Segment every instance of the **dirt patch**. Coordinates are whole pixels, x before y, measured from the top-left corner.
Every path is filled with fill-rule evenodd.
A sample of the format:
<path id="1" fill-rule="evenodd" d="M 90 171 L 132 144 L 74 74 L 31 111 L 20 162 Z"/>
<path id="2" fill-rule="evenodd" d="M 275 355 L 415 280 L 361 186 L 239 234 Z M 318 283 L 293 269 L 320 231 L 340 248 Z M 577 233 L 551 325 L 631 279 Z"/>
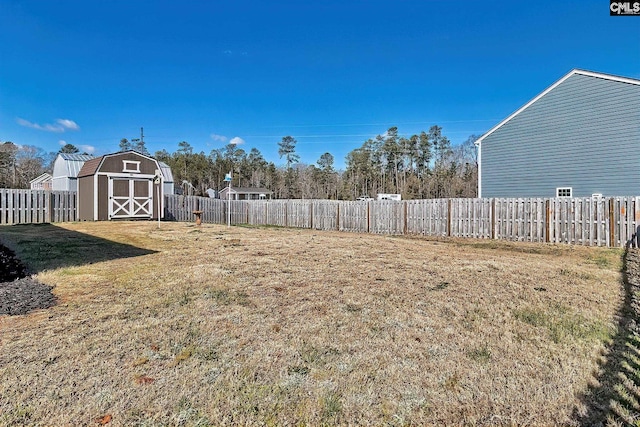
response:
<path id="1" fill-rule="evenodd" d="M 14 252 L 0 244 L 0 315 L 21 315 L 26 314 L 33 310 L 49 308 L 55 305 L 56 298 L 52 293 L 53 287 L 38 282 L 31 277 L 27 275 L 27 269 L 21 261 L 16 257 Z"/>

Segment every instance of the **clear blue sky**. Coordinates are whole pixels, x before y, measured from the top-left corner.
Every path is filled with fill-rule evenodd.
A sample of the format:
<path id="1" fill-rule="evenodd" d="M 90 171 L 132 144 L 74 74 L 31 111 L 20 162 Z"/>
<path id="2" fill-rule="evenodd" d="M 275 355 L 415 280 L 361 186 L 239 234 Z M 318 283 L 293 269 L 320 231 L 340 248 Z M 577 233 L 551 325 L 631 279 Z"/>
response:
<path id="1" fill-rule="evenodd" d="M 337 167 L 343 167 L 345 154 L 391 126 L 398 126 L 400 134 L 409 136 L 438 123 L 454 145 L 485 132 L 575 67 L 640 79 L 640 17 L 610 17 L 607 0 L 555 1 L 354 1 L 344 0 L 300 1 L 187 1 L 85 0 L 37 1 L 0 0 L 0 139 L 56 152 L 65 141 L 98 155 L 117 151 L 120 138 L 136 138 L 143 126 L 148 149 L 175 151 L 182 139 L 206 154 L 235 138 L 247 152 L 256 146 L 270 162 L 285 164 L 277 155 L 277 144 L 285 134 L 297 138 L 301 162 L 313 164 L 326 150 L 334 155 Z"/>

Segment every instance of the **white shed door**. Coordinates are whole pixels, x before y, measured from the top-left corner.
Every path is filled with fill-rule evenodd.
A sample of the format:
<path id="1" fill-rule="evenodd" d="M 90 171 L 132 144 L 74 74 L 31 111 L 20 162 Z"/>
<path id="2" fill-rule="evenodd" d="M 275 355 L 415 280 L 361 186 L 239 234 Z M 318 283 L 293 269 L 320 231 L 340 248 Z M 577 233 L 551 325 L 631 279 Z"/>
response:
<path id="1" fill-rule="evenodd" d="M 116 218 L 151 218 L 152 214 L 153 202 L 152 198 L 153 190 L 153 181 L 150 179 L 109 177 L 109 219 Z"/>

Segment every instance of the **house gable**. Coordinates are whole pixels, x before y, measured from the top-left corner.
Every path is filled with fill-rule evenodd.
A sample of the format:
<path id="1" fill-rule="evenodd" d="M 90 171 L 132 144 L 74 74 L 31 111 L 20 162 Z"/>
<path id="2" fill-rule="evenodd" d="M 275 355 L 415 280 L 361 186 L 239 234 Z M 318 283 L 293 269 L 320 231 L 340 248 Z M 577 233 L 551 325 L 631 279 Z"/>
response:
<path id="1" fill-rule="evenodd" d="M 609 195 L 626 195 L 637 194 L 636 183 L 640 177 L 640 165 L 634 158 L 640 142 L 640 80 L 631 79 L 579 70 L 575 69 L 493 128 L 478 140 L 480 163 L 480 192 L 482 197 L 555 197 L 557 188 L 572 187 L 574 197 L 589 196 L 594 193 Z"/>

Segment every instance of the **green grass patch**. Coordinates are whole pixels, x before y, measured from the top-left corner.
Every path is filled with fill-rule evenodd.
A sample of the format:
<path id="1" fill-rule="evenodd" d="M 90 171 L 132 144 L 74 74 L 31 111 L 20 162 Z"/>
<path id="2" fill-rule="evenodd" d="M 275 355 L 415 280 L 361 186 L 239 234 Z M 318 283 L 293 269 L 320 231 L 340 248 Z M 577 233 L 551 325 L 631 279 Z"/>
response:
<path id="1" fill-rule="evenodd" d="M 591 320 L 579 314 L 571 312 L 570 308 L 560 305 L 554 305 L 545 310 L 537 308 L 525 308 L 516 310 L 512 313 L 516 319 L 535 327 L 545 328 L 552 340 L 556 343 L 566 342 L 570 340 L 607 341 L 610 339 L 613 332 L 612 328 L 599 321 Z"/>
<path id="2" fill-rule="evenodd" d="M 488 363 L 491 359 L 491 352 L 487 345 L 483 345 L 483 346 L 473 349 L 467 352 L 468 357 L 477 362 L 482 363 Z"/>
<path id="3" fill-rule="evenodd" d="M 591 255 L 587 258 L 587 262 L 595 265 L 602 269 L 613 269 L 620 270 L 622 266 L 622 261 L 623 249 L 616 248 L 606 249 L 604 248 Z"/>
<path id="4" fill-rule="evenodd" d="M 250 301 L 249 296 L 246 292 L 240 291 L 234 291 L 229 289 L 223 288 L 215 288 L 211 287 L 204 293 L 204 297 L 210 299 L 214 300 L 217 304 L 226 306 L 234 304 L 243 306 L 247 306 L 252 305 Z"/>
<path id="5" fill-rule="evenodd" d="M 328 392 L 321 400 L 321 405 L 322 411 L 321 413 L 323 424 L 335 424 L 342 411 L 341 397 L 338 393 L 334 392 Z"/>

